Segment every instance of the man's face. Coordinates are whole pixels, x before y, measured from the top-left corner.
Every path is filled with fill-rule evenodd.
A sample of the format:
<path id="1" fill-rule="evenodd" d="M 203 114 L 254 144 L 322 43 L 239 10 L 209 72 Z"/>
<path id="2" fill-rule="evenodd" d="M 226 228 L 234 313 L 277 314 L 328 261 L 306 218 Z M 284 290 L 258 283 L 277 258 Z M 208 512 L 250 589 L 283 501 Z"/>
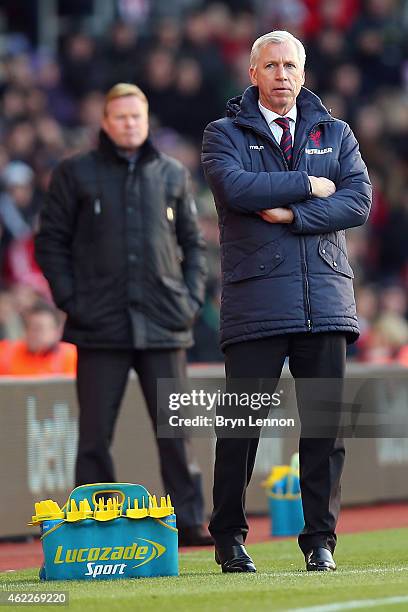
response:
<path id="1" fill-rule="evenodd" d="M 148 134 L 148 112 L 146 104 L 137 96 L 132 95 L 116 98 L 108 102 L 105 115 L 102 121 L 102 127 L 111 139 L 117 146 L 129 151 L 134 151 L 144 143 Z"/>
<path id="2" fill-rule="evenodd" d="M 46 312 L 28 315 L 26 322 L 26 342 L 29 350 L 35 353 L 40 352 L 44 352 L 48 350 L 59 342 L 61 335 L 61 331 L 59 326 L 52 315 Z"/>
<path id="3" fill-rule="evenodd" d="M 262 105 L 271 110 L 281 115 L 286 114 L 293 106 L 304 82 L 304 70 L 299 60 L 296 46 L 291 40 L 280 43 L 271 43 L 261 47 L 255 67 L 250 67 L 249 72 L 252 84 L 259 88 L 259 98 Z"/>

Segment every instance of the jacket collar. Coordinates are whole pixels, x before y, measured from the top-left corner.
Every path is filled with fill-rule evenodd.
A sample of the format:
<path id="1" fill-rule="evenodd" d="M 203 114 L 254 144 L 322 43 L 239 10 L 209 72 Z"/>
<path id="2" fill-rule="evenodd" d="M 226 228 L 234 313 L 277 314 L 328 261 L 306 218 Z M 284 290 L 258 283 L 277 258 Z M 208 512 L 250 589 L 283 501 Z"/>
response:
<path id="1" fill-rule="evenodd" d="M 321 122 L 334 121 L 333 117 L 329 113 L 322 103 L 319 97 L 306 88 L 302 87 L 296 101 L 297 109 L 297 118 L 295 132 L 295 137 L 293 151 L 294 166 L 296 169 L 296 162 L 300 152 L 307 141 L 307 139 L 313 127 Z M 279 149 L 279 146 L 273 138 L 269 127 L 258 106 L 259 93 L 257 86 L 250 86 L 245 90 L 243 94 L 232 99 L 227 104 L 227 116 L 233 117 L 233 122 L 238 125 L 252 129 L 271 142 L 275 149 Z"/>
<path id="2" fill-rule="evenodd" d="M 234 122 L 240 125 L 251 127 L 268 135 L 267 125 L 260 112 L 258 104 L 259 94 L 257 86 L 250 86 L 245 90 L 243 94 L 228 101 L 227 106 L 227 116 L 234 117 Z M 302 119 L 307 125 L 311 124 L 315 124 L 321 121 L 332 120 L 332 117 L 322 103 L 319 97 L 303 86 L 296 100 L 297 109 L 300 116 L 297 120 Z"/>
<path id="3" fill-rule="evenodd" d="M 103 129 L 100 129 L 99 135 L 98 152 L 104 157 L 117 163 L 128 163 L 125 157 L 119 153 L 118 149 L 114 143 Z M 159 156 L 159 153 L 152 143 L 149 137 L 140 147 L 140 153 L 136 163 L 144 163 Z"/>

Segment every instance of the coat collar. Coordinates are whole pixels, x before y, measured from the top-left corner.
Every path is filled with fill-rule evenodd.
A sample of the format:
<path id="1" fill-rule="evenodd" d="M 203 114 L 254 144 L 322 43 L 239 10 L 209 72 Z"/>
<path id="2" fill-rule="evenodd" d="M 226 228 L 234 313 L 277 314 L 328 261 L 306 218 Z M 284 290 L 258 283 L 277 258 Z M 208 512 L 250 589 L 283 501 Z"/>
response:
<path id="1" fill-rule="evenodd" d="M 260 112 L 258 104 L 259 94 L 257 86 L 250 86 L 245 90 L 243 94 L 228 101 L 227 106 L 227 116 L 233 117 L 234 122 L 241 125 L 249 127 L 253 127 L 259 131 L 267 133 L 266 124 Z M 298 113 L 298 120 L 303 119 L 308 124 L 314 124 L 323 121 L 332 120 L 332 117 L 322 103 L 319 97 L 306 88 L 302 87 L 296 101 Z"/>
<path id="2" fill-rule="evenodd" d="M 117 163 L 128 163 L 125 157 L 119 153 L 118 149 L 114 143 L 103 129 L 100 129 L 99 135 L 98 152 L 104 157 Z M 154 146 L 148 137 L 147 140 L 140 146 L 140 154 L 136 163 L 144 163 L 159 156 L 159 152 Z"/>
<path id="3" fill-rule="evenodd" d="M 334 121 L 333 117 L 329 113 L 322 103 L 319 97 L 306 88 L 302 87 L 296 101 L 297 111 L 297 118 L 295 132 L 295 137 L 293 151 L 294 166 L 301 150 L 306 143 L 309 135 L 313 127 L 322 122 Z M 266 139 L 278 150 L 279 146 L 273 138 L 269 127 L 260 110 L 258 104 L 259 94 L 257 86 L 250 86 L 245 90 L 243 94 L 232 99 L 227 104 L 227 116 L 230 116 L 235 124 L 253 130 Z"/>

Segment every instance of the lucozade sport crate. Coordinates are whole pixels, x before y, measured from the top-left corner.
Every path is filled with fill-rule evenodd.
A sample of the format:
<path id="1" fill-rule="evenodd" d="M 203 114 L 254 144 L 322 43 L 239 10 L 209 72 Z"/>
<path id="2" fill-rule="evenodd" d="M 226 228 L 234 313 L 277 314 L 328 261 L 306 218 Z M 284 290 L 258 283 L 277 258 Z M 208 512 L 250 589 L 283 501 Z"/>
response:
<path id="1" fill-rule="evenodd" d="M 49 500 L 37 503 L 32 523 L 41 525 L 44 563 L 40 571 L 40 578 L 45 580 L 100 579 L 128 578 L 178 575 L 178 539 L 175 514 L 169 496 L 161 498 L 159 502 L 141 485 L 125 483 L 100 483 L 80 486 L 73 490 L 62 510 L 55 502 Z"/>

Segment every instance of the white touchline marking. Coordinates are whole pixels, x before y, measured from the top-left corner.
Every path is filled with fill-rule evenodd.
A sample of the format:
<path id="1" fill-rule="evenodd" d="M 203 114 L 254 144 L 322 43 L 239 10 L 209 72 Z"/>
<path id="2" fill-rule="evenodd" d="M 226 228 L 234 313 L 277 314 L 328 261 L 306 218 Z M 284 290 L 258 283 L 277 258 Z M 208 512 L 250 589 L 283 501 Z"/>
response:
<path id="1" fill-rule="evenodd" d="M 372 573 L 374 574 L 393 573 L 407 571 L 408 573 L 408 566 L 401 566 L 403 567 L 383 568 L 350 569 L 346 570 L 340 569 L 333 573 L 329 572 L 327 574 L 332 577 L 341 576 L 352 574 L 368 574 Z M 287 571 L 279 571 L 269 572 L 259 571 L 258 575 L 279 576 L 303 576 L 308 579 L 321 573 L 315 572 L 306 572 L 306 570 L 298 569 L 299 570 Z"/>
<path id="2" fill-rule="evenodd" d="M 356 600 L 342 602 L 338 602 L 331 604 L 320 605 L 300 608 L 292 608 L 286 612 L 339 612 L 345 610 L 350 610 L 368 607 L 375 607 L 382 606 L 385 604 L 396 604 L 408 602 L 408 595 L 406 596 L 394 596 L 376 599 Z"/>

